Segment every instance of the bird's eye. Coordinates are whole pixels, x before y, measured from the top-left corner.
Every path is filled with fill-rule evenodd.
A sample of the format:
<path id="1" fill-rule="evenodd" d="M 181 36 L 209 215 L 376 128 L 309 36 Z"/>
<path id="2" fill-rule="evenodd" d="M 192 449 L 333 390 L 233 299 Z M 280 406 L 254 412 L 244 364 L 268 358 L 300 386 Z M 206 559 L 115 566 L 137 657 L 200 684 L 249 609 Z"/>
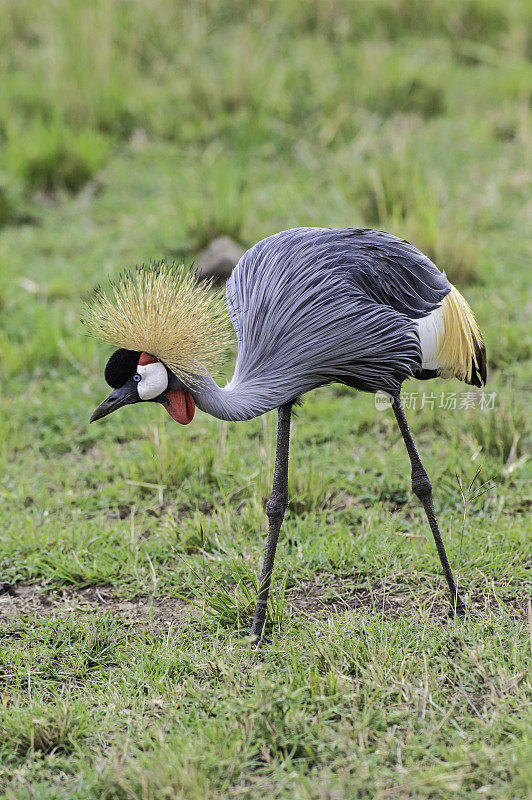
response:
<path id="1" fill-rule="evenodd" d="M 135 373 L 133 376 L 133 381 L 137 382 L 137 383 L 141 381 L 141 376 L 139 373 Z"/>

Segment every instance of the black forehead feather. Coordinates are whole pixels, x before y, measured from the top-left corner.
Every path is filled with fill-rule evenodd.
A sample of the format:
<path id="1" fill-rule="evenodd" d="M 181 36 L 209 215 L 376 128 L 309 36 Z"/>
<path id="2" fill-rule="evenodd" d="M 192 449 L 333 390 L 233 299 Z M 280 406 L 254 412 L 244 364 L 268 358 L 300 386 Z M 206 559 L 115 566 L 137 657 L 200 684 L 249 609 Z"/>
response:
<path id="1" fill-rule="evenodd" d="M 122 348 L 115 351 L 108 360 L 104 373 L 105 379 L 109 386 L 115 389 L 119 388 L 124 385 L 127 380 L 129 380 L 136 371 L 141 352 L 133 351 Z"/>

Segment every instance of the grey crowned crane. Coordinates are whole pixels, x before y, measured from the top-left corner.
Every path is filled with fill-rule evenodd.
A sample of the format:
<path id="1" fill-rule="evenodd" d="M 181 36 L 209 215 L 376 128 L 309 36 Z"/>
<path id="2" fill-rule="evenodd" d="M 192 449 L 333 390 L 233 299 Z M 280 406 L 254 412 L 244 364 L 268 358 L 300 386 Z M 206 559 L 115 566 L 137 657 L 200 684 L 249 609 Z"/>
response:
<path id="1" fill-rule="evenodd" d="M 113 390 L 93 413 L 91 423 L 125 405 L 145 401 L 161 403 L 177 423 L 190 424 L 196 407 L 220 419 L 242 421 L 278 408 L 277 446 L 272 493 L 265 510 L 270 524 L 251 635 L 262 638 L 277 541 L 288 502 L 288 462 L 291 413 L 294 402 L 308 391 L 332 382 L 340 382 L 360 391 L 387 393 L 411 462 L 412 490 L 424 506 L 450 593 L 451 614 L 465 615 L 467 608 L 456 587 L 434 511 L 431 484 L 414 443 L 401 405 L 400 388 L 407 378 L 455 377 L 477 387 L 486 384 L 486 355 L 482 336 L 467 302 L 430 259 L 412 245 L 387 233 L 365 229 L 300 228 L 284 231 L 258 242 L 242 256 L 226 284 L 226 301 L 230 319 L 238 341 L 238 352 L 233 376 L 224 388 L 219 387 L 208 372 L 223 358 L 228 344 L 227 312 L 216 295 L 206 292 L 183 268 L 143 268 L 118 280 L 108 297 L 99 288 L 88 305 L 85 321 L 97 337 L 119 348 L 109 357 L 104 376 Z"/>

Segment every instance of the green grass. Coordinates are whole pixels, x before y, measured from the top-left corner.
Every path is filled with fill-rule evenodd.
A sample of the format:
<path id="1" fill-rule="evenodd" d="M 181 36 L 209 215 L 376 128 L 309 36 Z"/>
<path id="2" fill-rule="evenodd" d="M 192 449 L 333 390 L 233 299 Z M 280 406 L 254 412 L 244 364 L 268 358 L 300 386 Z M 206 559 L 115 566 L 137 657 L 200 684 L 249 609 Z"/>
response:
<path id="1" fill-rule="evenodd" d="M 0 796 L 7 798 L 151 799 L 248 797 L 509 800 L 531 797 L 530 644 L 526 607 L 531 588 L 529 429 L 530 408 L 529 261 L 532 18 L 527 2 L 386 0 L 289 2 L 132 3 L 13 0 L 0 5 L 0 580 L 17 584 L 18 597 L 0 596 Z M 308 395 L 294 422 L 290 469 L 290 504 L 279 546 L 268 626 L 270 645 L 252 652 L 247 635 L 262 555 L 274 454 L 275 414 L 235 425 L 197 414 L 189 428 L 178 427 L 158 408 L 127 409 L 89 428 L 87 418 L 106 392 L 102 371 L 110 350 L 87 338 L 79 321 L 83 296 L 96 284 L 135 264 L 169 257 L 191 263 L 214 235 L 231 234 L 245 245 L 292 225 L 372 225 L 405 236 L 432 256 L 470 300 L 486 338 L 493 408 L 461 408 L 468 388 L 455 382 L 407 383 L 408 418 L 434 487 L 436 509 L 453 568 L 477 615 L 458 623 L 447 621 L 445 587 L 424 515 L 409 490 L 408 461 L 391 413 L 375 410 L 374 399 L 334 385 Z M 479 467 L 491 490 L 475 499 L 461 496 Z M 456 408 L 439 408 L 442 394 L 457 392 Z"/>

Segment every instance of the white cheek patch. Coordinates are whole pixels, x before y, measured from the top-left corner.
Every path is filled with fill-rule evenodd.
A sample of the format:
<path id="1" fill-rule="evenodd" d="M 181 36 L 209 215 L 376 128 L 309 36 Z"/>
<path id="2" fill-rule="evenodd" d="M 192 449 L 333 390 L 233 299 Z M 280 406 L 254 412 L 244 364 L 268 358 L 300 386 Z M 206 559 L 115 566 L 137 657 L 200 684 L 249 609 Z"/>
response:
<path id="1" fill-rule="evenodd" d="M 138 393 L 141 400 L 150 400 L 160 395 L 168 387 L 168 377 L 166 368 L 161 362 L 137 366 L 137 373 L 141 376 L 141 380 L 137 385 Z"/>

